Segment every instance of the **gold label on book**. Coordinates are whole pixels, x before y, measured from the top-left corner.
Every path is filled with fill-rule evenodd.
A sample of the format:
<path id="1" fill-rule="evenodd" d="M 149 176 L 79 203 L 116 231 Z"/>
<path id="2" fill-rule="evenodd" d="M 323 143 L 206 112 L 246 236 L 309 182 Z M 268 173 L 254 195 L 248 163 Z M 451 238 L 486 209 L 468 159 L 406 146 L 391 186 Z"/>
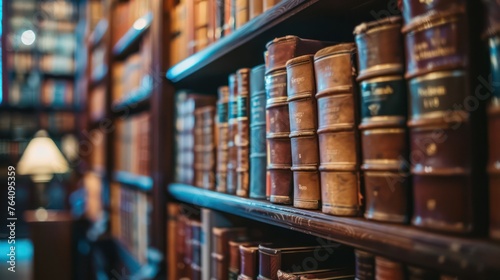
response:
<path id="1" fill-rule="evenodd" d="M 437 145 L 434 143 L 429 144 L 426 148 L 426 154 L 429 156 L 435 155 L 437 151 Z"/>
<path id="2" fill-rule="evenodd" d="M 429 199 L 426 204 L 428 210 L 432 211 L 435 210 L 436 206 L 437 202 L 436 204 L 436 200 L 432 199 Z"/>
<path id="3" fill-rule="evenodd" d="M 415 56 L 415 60 L 418 61 L 430 59 L 438 57 L 448 56 L 457 52 L 456 46 L 455 48 L 453 44 L 448 44 L 446 37 L 441 36 L 441 33 L 439 29 L 437 29 L 434 34 L 433 37 L 429 39 L 429 42 L 425 41 L 414 45 Z"/>
<path id="4" fill-rule="evenodd" d="M 301 185 L 300 182 L 298 188 L 299 186 L 299 190 L 306 191 L 307 191 L 308 187 L 304 185 Z"/>
<path id="5" fill-rule="evenodd" d="M 296 124 L 300 124 L 303 116 L 304 116 L 304 112 L 298 112 L 294 114 Z"/>
<path id="6" fill-rule="evenodd" d="M 298 77 L 296 78 L 292 78 L 291 80 L 292 84 L 299 85 L 305 81 L 305 77 Z"/>

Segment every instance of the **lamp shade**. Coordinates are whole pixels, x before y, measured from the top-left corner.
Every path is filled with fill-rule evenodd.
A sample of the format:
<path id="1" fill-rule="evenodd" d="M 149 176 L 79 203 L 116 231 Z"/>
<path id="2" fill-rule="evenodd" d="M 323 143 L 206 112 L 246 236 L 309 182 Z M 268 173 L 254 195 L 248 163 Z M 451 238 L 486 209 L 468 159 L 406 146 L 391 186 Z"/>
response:
<path id="1" fill-rule="evenodd" d="M 41 130 L 36 133 L 34 138 L 29 143 L 18 164 L 17 172 L 21 175 L 30 175 L 35 182 L 45 182 L 50 180 L 53 176 L 53 174 L 62 173 L 69 171 L 68 163 L 51 138 L 49 138 L 47 133 L 45 130 Z"/>

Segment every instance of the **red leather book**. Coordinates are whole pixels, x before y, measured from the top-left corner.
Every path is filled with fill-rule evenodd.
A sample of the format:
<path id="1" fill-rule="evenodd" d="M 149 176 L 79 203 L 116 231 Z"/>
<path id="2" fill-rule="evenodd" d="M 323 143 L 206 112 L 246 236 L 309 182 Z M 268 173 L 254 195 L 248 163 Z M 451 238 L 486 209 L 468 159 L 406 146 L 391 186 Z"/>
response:
<path id="1" fill-rule="evenodd" d="M 223 228 L 215 227 L 212 229 L 213 237 L 212 267 L 212 278 L 220 280 L 228 280 L 229 272 L 228 274 L 229 264 L 229 241 L 236 240 L 246 237 L 246 228 Z"/>
<path id="2" fill-rule="evenodd" d="M 221 86 L 218 90 L 217 115 L 217 119 L 216 123 L 218 136 L 217 149 L 216 183 L 216 190 L 225 194 L 227 186 L 227 175 L 228 153 L 228 142 L 229 138 L 228 131 L 228 115 L 229 93 L 229 88 L 226 86 Z"/>
<path id="3" fill-rule="evenodd" d="M 356 270 L 355 275 L 357 280 L 374 280 L 375 278 L 375 259 L 373 255 L 367 252 L 359 250 L 355 250 L 355 259 L 356 257 L 355 266 Z"/>
<path id="4" fill-rule="evenodd" d="M 249 116 L 250 110 L 249 106 L 250 90 L 250 68 L 242 68 L 237 71 L 238 96 L 237 101 L 237 135 L 235 139 L 235 145 L 237 148 L 237 162 L 236 166 L 237 178 L 236 195 L 244 197 L 248 197 L 249 191 L 249 155 L 250 143 Z"/>
<path id="5" fill-rule="evenodd" d="M 375 261 L 376 269 L 375 267 L 376 274 L 375 279 L 401 280 L 406 280 L 405 266 L 401 263 L 395 262 L 382 257 L 376 256 Z"/>

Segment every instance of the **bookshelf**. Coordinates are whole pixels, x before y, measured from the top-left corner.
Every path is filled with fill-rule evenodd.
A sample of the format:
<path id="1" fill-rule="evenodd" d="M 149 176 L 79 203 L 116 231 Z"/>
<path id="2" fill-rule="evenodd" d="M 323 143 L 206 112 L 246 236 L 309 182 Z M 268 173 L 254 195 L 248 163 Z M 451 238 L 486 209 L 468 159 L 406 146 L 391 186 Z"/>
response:
<path id="1" fill-rule="evenodd" d="M 409 225 L 400 225 L 370 221 L 362 218 L 350 218 L 327 215 L 317 211 L 309 211 L 270 203 L 264 200 L 255 200 L 211 191 L 188 185 L 176 183 L 172 180 L 164 180 L 168 182 L 164 186 L 168 194 L 168 202 L 181 202 L 203 208 L 207 208 L 274 225 L 328 239 L 408 264 L 474 279 L 494 279 L 500 272 L 500 243 L 484 237 L 463 237 L 421 230 Z M 311 38 L 338 42 L 353 41 L 352 31 L 358 23 L 375 20 L 377 15 L 394 15 L 387 1 L 372 0 L 338 1 L 314 1 L 288 0 L 281 2 L 266 12 L 251 20 L 239 29 L 174 65 L 170 65 L 165 76 L 172 86 L 167 92 L 171 98 L 176 90 L 188 89 L 204 94 L 216 96 L 218 86 L 227 85 L 228 75 L 243 67 L 251 67 L 264 63 L 265 44 L 274 38 L 292 34 L 304 38 Z M 165 139 L 164 145 L 173 151 L 175 140 L 171 136 Z M 173 166 L 169 156 L 165 161 L 166 166 Z M 173 178 L 172 173 L 175 168 L 170 168 L 169 178 Z"/>

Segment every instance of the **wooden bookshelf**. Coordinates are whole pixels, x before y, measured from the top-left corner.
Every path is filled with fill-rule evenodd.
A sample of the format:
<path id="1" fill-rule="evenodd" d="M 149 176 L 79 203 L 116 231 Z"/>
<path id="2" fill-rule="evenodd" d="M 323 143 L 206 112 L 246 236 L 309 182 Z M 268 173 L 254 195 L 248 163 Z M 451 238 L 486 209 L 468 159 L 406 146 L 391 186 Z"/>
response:
<path id="1" fill-rule="evenodd" d="M 216 192 L 181 184 L 169 184 L 168 189 L 169 194 L 179 201 L 232 214 L 302 232 L 335 241 L 380 255 L 399 260 L 408 264 L 417 265 L 462 276 L 468 276 L 474 279 L 492 279 L 500 275 L 500 244 L 489 240 L 458 237 L 423 231 L 410 226 L 374 222 L 359 218 L 338 217 L 324 214 L 319 211 L 303 210 L 289 206 L 273 204 L 266 201 L 249 199 Z"/>
<path id="2" fill-rule="evenodd" d="M 130 54 L 134 50 L 143 34 L 149 29 L 153 20 L 153 13 L 149 12 L 135 21 L 134 24 L 125 34 L 113 47 L 112 51 L 114 56 L 119 59 L 119 58 L 123 58 Z"/>
<path id="3" fill-rule="evenodd" d="M 125 111 L 129 113 L 135 113 L 143 111 L 149 108 L 150 97 L 152 93 L 151 89 L 145 88 L 139 88 L 126 94 L 127 98 L 117 101 L 112 104 L 112 109 L 113 113 L 119 113 Z"/>
<path id="4" fill-rule="evenodd" d="M 89 36 L 90 45 L 89 45 L 91 49 L 95 47 L 100 44 L 105 36 L 105 35 L 108 30 L 109 24 L 107 19 L 101 19 L 97 24 L 95 28 Z"/>
<path id="5" fill-rule="evenodd" d="M 337 0 L 328 1 L 316 0 L 288 0 L 279 2 L 276 6 L 253 19 L 232 33 L 168 69 L 166 77 L 179 88 L 186 87 L 190 89 L 215 92 L 217 86 L 227 83 L 227 76 L 241 67 L 252 67 L 264 62 L 263 54 L 266 43 L 277 37 L 288 35 L 296 35 L 300 37 L 340 41 L 352 41 L 352 31 L 356 25 L 364 20 L 373 19 L 369 11 L 378 11 L 386 8 L 386 0 L 353 0 L 349 1 Z M 333 26 L 342 26 L 342 28 L 333 28 Z"/>

